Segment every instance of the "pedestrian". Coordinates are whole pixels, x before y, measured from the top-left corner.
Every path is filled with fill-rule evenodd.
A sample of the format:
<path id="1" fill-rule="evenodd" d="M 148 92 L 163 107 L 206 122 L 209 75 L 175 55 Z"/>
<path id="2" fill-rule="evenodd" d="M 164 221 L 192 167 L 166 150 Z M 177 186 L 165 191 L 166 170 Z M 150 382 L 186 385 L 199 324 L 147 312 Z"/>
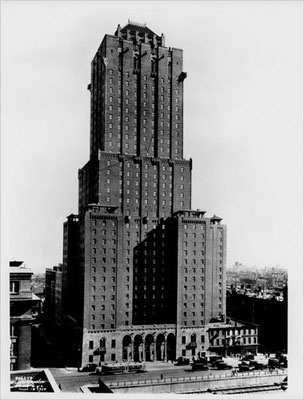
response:
<path id="1" fill-rule="evenodd" d="M 61 391 L 62 389 L 61 384 L 58 385 L 58 386 Z"/>
<path id="2" fill-rule="evenodd" d="M 161 374 L 160 378 L 162 381 L 163 377 L 163 374 Z"/>

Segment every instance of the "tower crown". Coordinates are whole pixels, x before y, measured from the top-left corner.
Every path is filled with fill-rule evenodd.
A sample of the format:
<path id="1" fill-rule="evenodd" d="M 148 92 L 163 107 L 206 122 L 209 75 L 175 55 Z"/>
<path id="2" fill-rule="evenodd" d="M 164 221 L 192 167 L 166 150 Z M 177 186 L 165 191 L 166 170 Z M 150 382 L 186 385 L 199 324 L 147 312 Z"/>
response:
<path id="1" fill-rule="evenodd" d="M 163 34 L 160 36 L 156 34 L 150 29 L 146 25 L 146 23 L 140 23 L 128 20 L 128 24 L 126 24 L 122 29 L 120 25 L 118 25 L 115 35 L 120 39 L 130 40 L 136 43 L 151 43 L 157 46 L 165 46 L 165 38 Z"/>

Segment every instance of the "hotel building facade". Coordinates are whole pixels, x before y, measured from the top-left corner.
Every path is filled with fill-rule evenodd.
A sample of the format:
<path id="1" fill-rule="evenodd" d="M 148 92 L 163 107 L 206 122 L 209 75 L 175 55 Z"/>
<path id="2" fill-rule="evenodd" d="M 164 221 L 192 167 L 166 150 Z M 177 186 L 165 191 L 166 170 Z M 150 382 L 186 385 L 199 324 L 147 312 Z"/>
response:
<path id="1" fill-rule="evenodd" d="M 172 360 L 180 356 L 192 357 L 199 352 L 209 350 L 208 325 L 210 321 L 226 314 L 226 227 L 217 216 L 207 217 L 205 211 L 191 209 L 191 179 L 192 161 L 183 158 L 183 105 L 184 83 L 187 74 L 183 70 L 183 50 L 166 47 L 164 35 L 157 35 L 147 27 L 129 22 L 124 28 L 118 27 L 114 35 L 105 36 L 91 64 L 91 82 L 88 86 L 91 98 L 90 158 L 87 164 L 79 170 L 79 215 L 70 215 L 64 225 L 64 251 L 62 273 L 63 324 L 66 329 L 68 341 L 73 343 L 78 364 L 106 362 Z"/>

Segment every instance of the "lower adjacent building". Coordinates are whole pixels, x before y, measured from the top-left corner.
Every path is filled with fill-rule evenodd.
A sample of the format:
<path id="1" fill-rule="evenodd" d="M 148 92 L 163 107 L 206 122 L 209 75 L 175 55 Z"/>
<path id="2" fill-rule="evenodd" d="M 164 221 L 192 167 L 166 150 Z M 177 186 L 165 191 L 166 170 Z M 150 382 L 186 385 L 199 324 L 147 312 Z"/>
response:
<path id="1" fill-rule="evenodd" d="M 31 270 L 26 268 L 23 261 L 11 261 L 10 264 L 10 347 L 10 370 L 14 370 L 29 369 L 31 366 L 31 349 L 32 325 L 35 319 L 32 315 L 37 315 L 37 311 L 41 300 L 31 291 L 31 278 L 33 274 Z"/>
<path id="2" fill-rule="evenodd" d="M 51 324 L 61 325 L 62 313 L 62 267 L 63 266 L 59 265 L 52 268 L 46 268 L 45 279 L 45 294 L 44 311 L 45 319 Z"/>
<path id="3" fill-rule="evenodd" d="M 257 354 L 259 345 L 258 340 L 258 325 L 247 322 L 243 322 L 226 318 L 226 321 L 217 322 L 208 324 L 207 329 L 208 336 L 207 341 L 208 351 L 217 353 L 224 356 L 231 355 L 240 355 L 248 353 Z"/>

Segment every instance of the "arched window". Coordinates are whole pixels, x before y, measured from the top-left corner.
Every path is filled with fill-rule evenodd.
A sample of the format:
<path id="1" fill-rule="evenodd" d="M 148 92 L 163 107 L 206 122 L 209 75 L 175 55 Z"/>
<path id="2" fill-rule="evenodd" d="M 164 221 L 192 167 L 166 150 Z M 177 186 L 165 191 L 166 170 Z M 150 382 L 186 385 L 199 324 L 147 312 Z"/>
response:
<path id="1" fill-rule="evenodd" d="M 195 343 L 196 341 L 196 335 L 194 332 L 191 336 L 191 343 Z"/>

